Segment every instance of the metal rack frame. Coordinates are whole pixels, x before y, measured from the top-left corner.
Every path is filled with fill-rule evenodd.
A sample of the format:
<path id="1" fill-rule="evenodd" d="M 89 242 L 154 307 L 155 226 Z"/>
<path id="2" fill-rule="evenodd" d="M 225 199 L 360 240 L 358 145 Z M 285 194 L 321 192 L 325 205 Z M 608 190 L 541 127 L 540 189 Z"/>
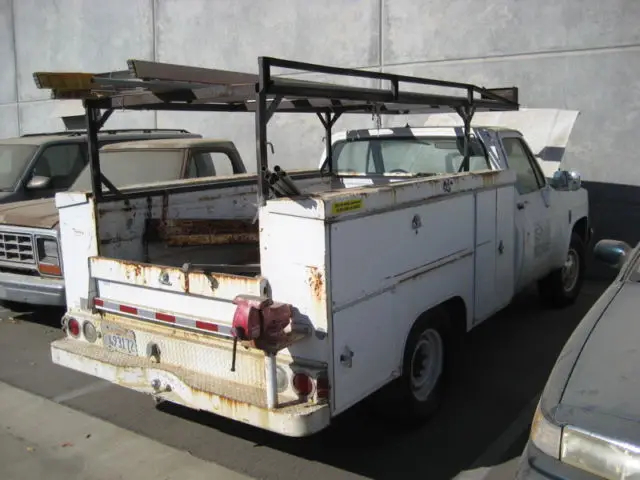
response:
<path id="1" fill-rule="evenodd" d="M 53 99 L 83 99 L 85 108 L 93 195 L 97 202 L 121 193 L 101 174 L 97 136 L 98 132 L 115 109 L 217 112 L 255 112 L 256 151 L 258 186 L 258 205 L 264 205 L 269 192 L 269 186 L 263 174 L 268 167 L 268 152 L 267 125 L 274 113 L 315 113 L 324 126 L 328 169 L 332 168 L 331 134 L 333 125 L 343 113 L 362 113 L 378 115 L 456 111 L 464 122 L 464 169 L 468 169 L 468 160 L 471 119 L 476 111 L 519 110 L 518 87 L 491 89 L 470 84 L 386 73 L 328 66 L 269 57 L 258 57 L 258 75 L 245 73 L 138 60 L 128 60 L 128 70 L 96 74 L 84 73 L 36 72 L 33 77 L 38 88 L 51 90 Z M 296 74 L 319 74 L 390 82 L 388 88 L 377 87 L 365 88 L 294 79 L 272 74 L 274 68 L 296 70 Z M 404 84 L 455 89 L 459 95 L 445 95 L 408 91 Z M 111 192 L 104 193 L 100 184 L 105 184 Z"/>

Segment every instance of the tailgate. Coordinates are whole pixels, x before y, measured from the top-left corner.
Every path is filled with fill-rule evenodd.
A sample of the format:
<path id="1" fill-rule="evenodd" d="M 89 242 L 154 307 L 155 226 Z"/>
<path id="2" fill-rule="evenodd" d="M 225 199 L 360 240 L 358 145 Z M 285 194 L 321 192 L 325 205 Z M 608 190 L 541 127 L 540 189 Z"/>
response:
<path id="1" fill-rule="evenodd" d="M 262 296 L 266 291 L 266 280 L 261 277 L 250 277 L 228 274 L 199 271 L 187 271 L 174 267 L 168 267 L 101 257 L 91 257 L 89 260 L 91 277 L 95 283 L 95 292 L 94 305 L 99 310 L 136 317 L 143 320 L 211 332 L 215 332 L 229 337 L 236 306 L 232 301 L 239 295 Z"/>

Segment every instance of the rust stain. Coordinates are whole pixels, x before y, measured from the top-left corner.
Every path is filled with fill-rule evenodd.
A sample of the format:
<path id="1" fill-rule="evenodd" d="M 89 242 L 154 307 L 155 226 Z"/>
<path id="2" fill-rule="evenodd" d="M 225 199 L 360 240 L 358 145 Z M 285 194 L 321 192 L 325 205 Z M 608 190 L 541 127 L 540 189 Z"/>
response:
<path id="1" fill-rule="evenodd" d="M 165 191 L 162 196 L 162 208 L 161 217 L 163 222 L 166 222 L 168 212 L 169 202 L 169 197 L 168 192 Z"/>
<path id="2" fill-rule="evenodd" d="M 166 275 L 177 279 L 182 291 L 196 295 L 209 296 L 220 298 L 232 299 L 240 292 L 259 292 L 260 286 L 260 279 L 239 275 L 206 271 L 202 269 L 193 269 L 186 272 L 182 268 L 167 266 L 161 266 L 133 261 L 99 258 L 100 263 L 104 265 L 114 273 L 119 274 L 133 284 L 142 286 L 155 284 L 161 276 Z M 157 288 L 164 288 L 159 284 Z"/>
<path id="3" fill-rule="evenodd" d="M 249 220 L 223 219 L 174 219 L 168 220 L 148 219 L 146 230 L 146 237 L 148 241 L 163 242 L 170 246 L 218 245 L 233 244 L 253 244 L 259 242 L 259 225 Z"/>
<path id="4" fill-rule="evenodd" d="M 182 285 L 183 290 L 185 293 L 189 293 L 190 291 L 190 275 L 187 271 L 187 273 L 184 273 L 183 278 L 183 287 Z"/>
<path id="5" fill-rule="evenodd" d="M 490 187 L 496 184 L 496 183 L 501 172 L 499 171 L 488 171 L 481 174 L 480 174 L 483 184 L 484 187 Z"/>
<path id="6" fill-rule="evenodd" d="M 316 267 L 312 266 L 307 268 L 309 271 L 309 275 L 308 282 L 312 290 L 313 299 L 319 301 L 324 301 L 324 280 L 322 272 Z"/>

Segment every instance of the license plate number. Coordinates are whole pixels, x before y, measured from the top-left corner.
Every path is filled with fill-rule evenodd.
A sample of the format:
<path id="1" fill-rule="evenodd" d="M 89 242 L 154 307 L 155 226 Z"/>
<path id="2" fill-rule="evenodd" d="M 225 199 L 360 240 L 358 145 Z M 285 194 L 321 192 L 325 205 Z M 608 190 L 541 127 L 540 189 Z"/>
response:
<path id="1" fill-rule="evenodd" d="M 106 324 L 102 324 L 103 336 L 103 344 L 108 350 L 123 353 L 130 355 L 137 355 L 137 345 L 134 331 L 114 325 Z"/>

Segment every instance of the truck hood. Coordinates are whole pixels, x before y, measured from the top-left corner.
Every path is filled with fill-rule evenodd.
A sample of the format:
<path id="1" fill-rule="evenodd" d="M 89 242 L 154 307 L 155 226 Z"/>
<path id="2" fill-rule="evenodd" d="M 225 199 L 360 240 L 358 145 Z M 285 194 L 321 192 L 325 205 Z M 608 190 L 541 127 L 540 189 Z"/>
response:
<path id="1" fill-rule="evenodd" d="M 640 292 L 640 283 L 628 282 L 621 289 L 603 313 L 586 341 L 569 377 L 560 404 L 566 408 L 579 409 L 600 417 L 592 420 L 616 419 L 633 425 L 635 441 L 640 440 L 640 402 L 637 401 L 640 390 L 640 347 L 637 342 L 640 337 L 640 321 L 637 314 Z M 596 425 L 576 425 L 588 429 Z"/>
<path id="2" fill-rule="evenodd" d="M 0 224 L 42 228 L 54 228 L 58 225 L 59 217 L 54 198 L 48 198 L 44 199 L 30 200 L 4 204 L 0 204 Z"/>
<path id="3" fill-rule="evenodd" d="M 474 115 L 471 126 L 498 127 L 513 129 L 521 132 L 535 155 L 546 176 L 551 176 L 553 172 L 559 169 L 572 131 L 579 114 L 577 110 L 523 108 L 517 111 L 493 112 L 479 112 Z M 462 120 L 458 114 L 453 113 L 429 114 L 424 126 L 462 126 Z"/>

